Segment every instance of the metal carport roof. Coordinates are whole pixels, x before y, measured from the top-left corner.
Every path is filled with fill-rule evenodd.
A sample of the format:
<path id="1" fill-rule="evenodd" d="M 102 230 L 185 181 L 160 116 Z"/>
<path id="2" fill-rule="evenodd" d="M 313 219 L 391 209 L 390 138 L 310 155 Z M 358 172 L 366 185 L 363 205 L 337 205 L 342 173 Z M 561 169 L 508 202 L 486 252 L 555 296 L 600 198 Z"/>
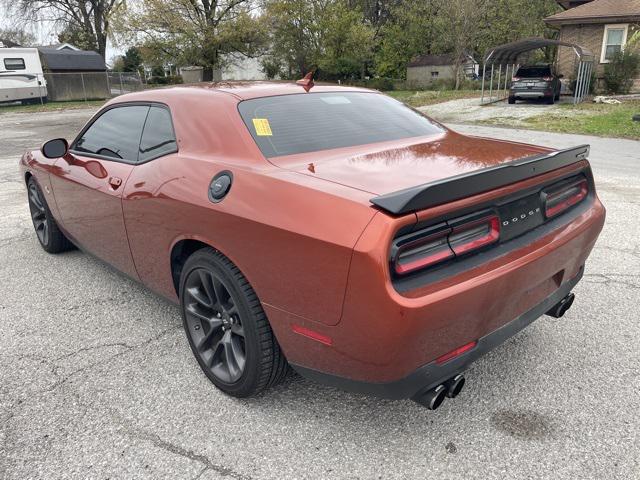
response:
<path id="1" fill-rule="evenodd" d="M 580 59 L 588 57 L 593 57 L 593 53 L 589 50 L 579 45 L 571 43 L 537 37 L 528 38 L 505 44 L 494 47 L 488 51 L 484 58 L 484 63 L 488 64 L 503 65 L 517 63 L 518 57 L 522 54 L 540 48 L 551 46 L 562 46 L 572 48 Z"/>

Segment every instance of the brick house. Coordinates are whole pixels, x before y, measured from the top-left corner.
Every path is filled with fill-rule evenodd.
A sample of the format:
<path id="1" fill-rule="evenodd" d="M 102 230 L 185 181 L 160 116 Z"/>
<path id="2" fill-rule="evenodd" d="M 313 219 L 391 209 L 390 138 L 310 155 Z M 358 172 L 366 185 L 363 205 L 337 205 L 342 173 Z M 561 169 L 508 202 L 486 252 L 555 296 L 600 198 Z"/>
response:
<path id="1" fill-rule="evenodd" d="M 601 79 L 604 72 L 604 65 L 609 62 L 613 54 L 624 48 L 627 42 L 636 31 L 640 29 L 640 0 L 609 0 L 557 1 L 566 10 L 546 18 L 545 21 L 548 25 L 559 29 L 559 40 L 580 45 L 590 50 L 594 54 L 596 78 Z M 575 79 L 578 60 L 573 51 L 568 48 L 559 48 L 557 58 L 558 72 L 568 79 Z M 640 90 L 640 77 L 634 83 L 634 90 Z"/>

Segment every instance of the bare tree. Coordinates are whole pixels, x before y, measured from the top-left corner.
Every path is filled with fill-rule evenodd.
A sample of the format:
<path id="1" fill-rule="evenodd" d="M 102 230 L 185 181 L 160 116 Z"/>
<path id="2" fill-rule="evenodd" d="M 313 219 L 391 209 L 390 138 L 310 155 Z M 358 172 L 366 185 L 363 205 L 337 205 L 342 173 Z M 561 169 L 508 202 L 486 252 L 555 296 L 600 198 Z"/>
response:
<path id="1" fill-rule="evenodd" d="M 82 32 L 95 46 L 98 53 L 105 59 L 107 39 L 111 32 L 111 22 L 113 18 L 125 5 L 125 0 L 19 0 L 15 3 L 5 0 L 9 7 L 16 11 L 24 18 L 34 20 L 49 20 L 54 21 L 66 27 L 70 26 Z"/>

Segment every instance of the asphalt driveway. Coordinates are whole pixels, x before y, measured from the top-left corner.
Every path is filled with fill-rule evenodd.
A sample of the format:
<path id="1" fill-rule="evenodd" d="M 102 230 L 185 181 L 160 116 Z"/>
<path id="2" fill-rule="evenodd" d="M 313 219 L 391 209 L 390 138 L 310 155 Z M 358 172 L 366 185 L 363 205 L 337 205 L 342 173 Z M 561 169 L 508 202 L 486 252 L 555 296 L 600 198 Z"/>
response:
<path id="1" fill-rule="evenodd" d="M 54 257 L 41 250 L 32 231 L 22 179 L 18 176 L 17 161 L 22 151 L 55 136 L 71 137 L 91 114 L 89 110 L 35 114 L 0 114 L 0 427 L 0 479 L 55 478 L 187 478 L 283 479 L 288 478 L 492 478 L 615 479 L 640 478 L 640 220 L 640 142 L 470 126 L 455 127 L 462 131 L 560 147 L 589 143 L 599 193 L 609 211 L 605 229 L 587 266 L 585 278 L 576 289 L 576 304 L 561 321 L 544 317 L 475 364 L 467 374 L 467 384 L 461 396 L 432 413 L 410 401 L 392 402 L 342 392 L 295 377 L 257 399 L 239 400 L 222 395 L 203 377 L 188 347 L 177 308 L 78 250 Z"/>

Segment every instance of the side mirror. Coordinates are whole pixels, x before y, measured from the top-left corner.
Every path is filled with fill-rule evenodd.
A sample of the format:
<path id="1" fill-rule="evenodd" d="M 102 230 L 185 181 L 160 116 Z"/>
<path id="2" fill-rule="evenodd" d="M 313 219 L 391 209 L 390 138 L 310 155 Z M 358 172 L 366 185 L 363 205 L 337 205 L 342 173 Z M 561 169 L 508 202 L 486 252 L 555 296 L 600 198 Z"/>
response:
<path id="1" fill-rule="evenodd" d="M 61 138 L 48 141 L 42 145 L 41 149 L 41 153 L 47 158 L 58 158 L 62 157 L 67 153 L 69 146 L 67 140 L 62 138 Z"/>

